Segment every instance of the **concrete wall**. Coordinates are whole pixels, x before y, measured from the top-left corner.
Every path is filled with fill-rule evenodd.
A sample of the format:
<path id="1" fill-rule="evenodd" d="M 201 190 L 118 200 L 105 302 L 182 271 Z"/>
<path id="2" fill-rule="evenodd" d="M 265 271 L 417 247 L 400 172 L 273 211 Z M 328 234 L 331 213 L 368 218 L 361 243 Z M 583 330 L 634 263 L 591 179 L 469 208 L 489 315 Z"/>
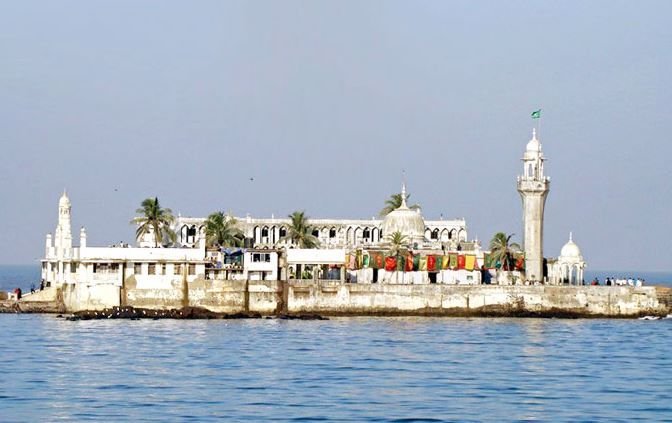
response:
<path id="1" fill-rule="evenodd" d="M 62 290 L 62 302 L 67 311 L 94 310 L 120 305 L 152 309 L 178 309 L 187 306 L 205 308 L 219 313 L 254 312 L 269 314 L 285 311 L 291 313 L 318 313 L 327 315 L 388 314 L 420 314 L 459 315 L 494 310 L 505 311 L 510 310 L 536 312 L 567 312 L 579 315 L 630 316 L 645 314 L 665 314 L 671 312 L 672 291 L 654 287 L 556 286 L 507 286 L 485 285 L 464 286 L 431 284 L 425 285 L 345 284 L 334 281 L 295 281 L 289 282 L 267 281 L 225 281 L 200 279 L 190 282 L 177 282 L 151 287 L 140 284 L 132 276 L 126 279 L 123 289 L 113 285 L 65 285 Z"/>
<path id="2" fill-rule="evenodd" d="M 570 287 L 548 286 L 496 286 L 488 285 L 466 286 L 426 285 L 380 285 L 344 284 L 325 282 L 318 284 L 296 281 L 289 286 L 288 299 L 288 311 L 292 313 L 309 312 L 329 314 L 409 314 L 426 312 L 436 314 L 452 314 L 459 309 L 475 311 L 495 306 L 536 312 L 560 310 L 589 315 L 625 316 L 646 313 L 665 313 L 669 308 L 658 301 L 656 287 L 615 287 L 593 286 Z"/>
<path id="3" fill-rule="evenodd" d="M 113 284 L 90 285 L 80 284 L 65 284 L 60 288 L 62 297 L 62 302 L 66 311 L 73 312 L 84 310 L 100 310 L 120 305 L 120 287 Z"/>
<path id="4" fill-rule="evenodd" d="M 277 281 L 227 281 L 198 279 L 187 283 L 174 281 L 161 287 L 148 287 L 144 284 L 138 284 L 133 277 L 128 277 L 122 291 L 123 305 L 152 309 L 163 309 L 180 308 L 185 306 L 205 308 L 215 312 L 224 313 L 234 313 L 246 311 L 270 314 L 275 312 L 282 298 L 282 284 Z"/>

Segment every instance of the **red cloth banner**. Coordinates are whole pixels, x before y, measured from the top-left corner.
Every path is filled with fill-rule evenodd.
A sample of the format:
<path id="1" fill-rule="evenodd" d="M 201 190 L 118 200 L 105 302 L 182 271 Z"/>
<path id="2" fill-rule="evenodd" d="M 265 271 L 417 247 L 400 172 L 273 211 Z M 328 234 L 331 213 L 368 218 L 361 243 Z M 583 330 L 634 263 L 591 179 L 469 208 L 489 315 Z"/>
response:
<path id="1" fill-rule="evenodd" d="M 406 262 L 405 265 L 405 271 L 413 271 L 413 254 L 409 253 L 407 256 Z"/>
<path id="2" fill-rule="evenodd" d="M 394 257 L 386 257 L 385 260 L 385 270 L 388 271 L 395 271 L 396 269 L 396 258 Z"/>
<path id="3" fill-rule="evenodd" d="M 436 257 L 433 255 L 428 255 L 427 258 L 427 270 L 430 271 L 435 271 L 436 269 Z"/>
<path id="4" fill-rule="evenodd" d="M 458 269 L 463 269 L 465 268 L 466 260 L 466 256 L 464 255 L 458 255 L 457 263 L 458 265 Z"/>

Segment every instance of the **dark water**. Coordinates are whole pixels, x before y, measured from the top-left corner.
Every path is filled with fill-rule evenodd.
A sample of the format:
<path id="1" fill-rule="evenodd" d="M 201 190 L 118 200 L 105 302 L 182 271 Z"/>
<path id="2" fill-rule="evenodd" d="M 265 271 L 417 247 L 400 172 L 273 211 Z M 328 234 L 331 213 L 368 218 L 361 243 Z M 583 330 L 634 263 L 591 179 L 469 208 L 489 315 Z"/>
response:
<path id="1" fill-rule="evenodd" d="M 224 321 L 65 321 L 51 315 L 0 315 L 3 370 L 0 380 L 0 420 L 4 422 L 22 421 L 221 421 L 435 421 L 450 420 L 473 421 L 672 421 L 672 321 L 415 318 L 344 318 L 327 321 L 286 321 L 268 320 Z"/>

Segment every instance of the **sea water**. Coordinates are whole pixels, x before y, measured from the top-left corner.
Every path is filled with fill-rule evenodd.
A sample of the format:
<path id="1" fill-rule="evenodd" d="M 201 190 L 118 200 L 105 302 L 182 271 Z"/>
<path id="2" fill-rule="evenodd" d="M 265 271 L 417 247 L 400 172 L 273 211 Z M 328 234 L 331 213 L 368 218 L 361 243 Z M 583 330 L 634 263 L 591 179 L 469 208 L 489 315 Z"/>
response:
<path id="1" fill-rule="evenodd" d="M 0 314 L 0 352 L 2 359 L 0 382 L 0 421 L 258 421 L 564 421 L 672 421 L 672 319 L 659 321 L 586 319 L 388 318 L 339 318 L 326 321 L 240 320 L 121 320 L 67 321 L 52 315 Z"/>
<path id="2" fill-rule="evenodd" d="M 4 422 L 35 421 L 346 421 L 352 422 L 373 421 L 657 421 L 672 420 L 672 320 L 653 321 L 585 319 L 339 318 L 326 321 L 240 320 L 99 320 L 70 322 L 52 315 L 0 314 L 2 367 L 0 382 L 0 420 Z"/>

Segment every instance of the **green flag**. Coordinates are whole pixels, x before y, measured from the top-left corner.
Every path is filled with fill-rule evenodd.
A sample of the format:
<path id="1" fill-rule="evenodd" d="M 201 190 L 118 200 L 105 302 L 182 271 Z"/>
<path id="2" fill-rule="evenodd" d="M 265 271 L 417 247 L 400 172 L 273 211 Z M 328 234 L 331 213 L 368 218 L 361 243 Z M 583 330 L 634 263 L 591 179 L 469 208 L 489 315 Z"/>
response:
<path id="1" fill-rule="evenodd" d="M 541 116 L 541 109 L 536 110 L 531 113 L 531 118 L 534 119 L 539 119 Z"/>

